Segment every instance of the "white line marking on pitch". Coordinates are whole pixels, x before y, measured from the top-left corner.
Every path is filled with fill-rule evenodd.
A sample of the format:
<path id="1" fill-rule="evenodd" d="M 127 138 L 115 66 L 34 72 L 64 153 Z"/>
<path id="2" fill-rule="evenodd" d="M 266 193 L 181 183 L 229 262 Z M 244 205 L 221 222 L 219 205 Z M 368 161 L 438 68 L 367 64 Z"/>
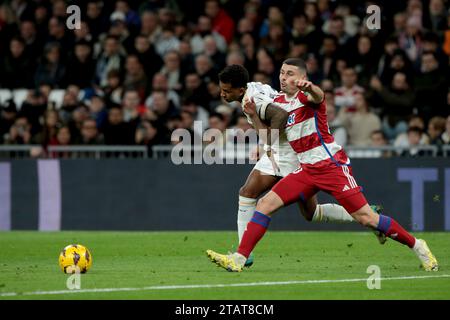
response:
<path id="1" fill-rule="evenodd" d="M 64 294 L 87 293 L 115 292 L 130 291 L 141 291 L 160 290 L 183 289 L 215 288 L 240 287 L 263 286 L 291 285 L 302 284 L 340 283 L 349 282 L 366 282 L 368 278 L 361 278 L 359 279 L 347 279 L 325 280 L 306 280 L 290 281 L 268 282 L 239 283 L 229 284 L 215 284 L 193 285 L 180 285 L 158 286 L 152 286 L 136 288 L 105 288 L 91 289 L 69 290 L 44 291 L 24 292 L 20 293 L 14 292 L 4 293 L 0 293 L 0 297 L 22 296 L 35 295 L 59 295 Z M 449 274 L 444 274 L 442 275 L 412 276 L 395 277 L 381 278 L 382 281 L 395 280 L 408 280 L 417 279 L 440 278 L 450 278 Z"/>

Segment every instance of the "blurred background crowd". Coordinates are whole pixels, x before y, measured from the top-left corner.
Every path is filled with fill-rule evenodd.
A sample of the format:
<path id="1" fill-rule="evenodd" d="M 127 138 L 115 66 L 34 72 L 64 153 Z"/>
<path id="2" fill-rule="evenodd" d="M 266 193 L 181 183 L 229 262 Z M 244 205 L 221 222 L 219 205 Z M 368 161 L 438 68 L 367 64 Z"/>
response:
<path id="1" fill-rule="evenodd" d="M 279 88 L 278 74 L 282 61 L 289 57 L 301 57 L 307 62 L 309 79 L 323 88 L 326 96 L 330 129 L 342 146 L 405 146 L 450 144 L 450 92 L 449 88 L 450 20 L 449 2 L 444 0 L 372 1 L 290 0 L 166 0 L 117 1 L 11 0 L 0 4 L 0 144 L 39 144 L 45 147 L 51 145 L 144 145 L 149 146 L 171 144 L 171 133 L 178 128 L 184 128 L 199 136 L 208 128 L 216 128 L 223 132 L 228 128 L 250 128 L 238 104 L 227 104 L 221 100 L 217 74 L 228 64 L 241 64 L 247 68 L 252 79 Z M 366 7 L 375 3 L 381 7 L 381 29 L 368 29 Z M 72 31 L 67 25 L 67 7 L 74 4 L 81 8 L 81 27 Z M 201 121 L 202 125 L 194 127 L 194 121 Z"/>

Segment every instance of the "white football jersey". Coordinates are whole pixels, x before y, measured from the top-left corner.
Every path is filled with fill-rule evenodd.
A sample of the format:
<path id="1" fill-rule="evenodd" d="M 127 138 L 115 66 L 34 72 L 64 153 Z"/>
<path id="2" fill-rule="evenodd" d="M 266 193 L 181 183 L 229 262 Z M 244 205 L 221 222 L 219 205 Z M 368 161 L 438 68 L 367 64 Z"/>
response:
<path id="1" fill-rule="evenodd" d="M 252 100 L 255 104 L 257 113 L 260 119 L 265 120 L 265 112 L 268 105 L 273 102 L 274 98 L 278 95 L 278 92 L 274 90 L 271 86 L 257 82 L 251 82 L 247 84 L 247 89 L 241 103 L 243 109 L 245 101 Z M 249 123 L 252 124 L 250 117 L 246 115 Z"/>

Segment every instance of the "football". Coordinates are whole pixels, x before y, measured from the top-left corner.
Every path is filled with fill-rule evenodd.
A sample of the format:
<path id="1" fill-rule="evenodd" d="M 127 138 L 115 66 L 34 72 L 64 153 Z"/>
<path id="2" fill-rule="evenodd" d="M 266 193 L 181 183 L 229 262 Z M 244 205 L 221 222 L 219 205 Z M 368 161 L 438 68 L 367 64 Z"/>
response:
<path id="1" fill-rule="evenodd" d="M 89 270 L 92 265 L 92 256 L 89 250 L 85 246 L 78 244 L 73 244 L 65 247 L 61 252 L 59 256 L 59 263 L 61 270 L 65 273 L 75 273 L 79 272 L 81 273 L 85 273 Z"/>

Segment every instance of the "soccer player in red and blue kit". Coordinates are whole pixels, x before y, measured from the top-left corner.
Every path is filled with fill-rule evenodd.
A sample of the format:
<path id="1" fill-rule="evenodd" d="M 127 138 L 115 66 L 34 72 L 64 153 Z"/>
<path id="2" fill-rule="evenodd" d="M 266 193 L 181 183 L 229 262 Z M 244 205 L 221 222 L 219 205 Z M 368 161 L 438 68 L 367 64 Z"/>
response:
<path id="1" fill-rule="evenodd" d="M 320 191 L 324 191 L 330 194 L 362 225 L 382 233 L 394 240 L 408 246 L 418 257 L 426 271 L 438 271 L 438 262 L 424 240 L 415 238 L 393 219 L 384 215 L 379 215 L 372 210 L 353 176 L 350 161 L 342 147 L 337 144 L 329 131 L 323 90 L 306 79 L 306 66 L 303 60 L 292 58 L 284 61 L 280 73 L 280 82 L 283 93 L 275 98 L 273 102 L 289 103 L 288 118 L 284 130 L 291 146 L 297 154 L 300 165 L 298 169 L 282 179 L 262 198 L 258 201 L 255 212 L 245 231 L 237 252 L 226 255 L 207 250 L 207 254 L 211 260 L 229 271 L 239 272 L 243 270 L 244 264 L 258 242 L 264 235 L 270 223 L 272 215 L 280 208 L 296 202 L 300 199 L 305 201 Z"/>

